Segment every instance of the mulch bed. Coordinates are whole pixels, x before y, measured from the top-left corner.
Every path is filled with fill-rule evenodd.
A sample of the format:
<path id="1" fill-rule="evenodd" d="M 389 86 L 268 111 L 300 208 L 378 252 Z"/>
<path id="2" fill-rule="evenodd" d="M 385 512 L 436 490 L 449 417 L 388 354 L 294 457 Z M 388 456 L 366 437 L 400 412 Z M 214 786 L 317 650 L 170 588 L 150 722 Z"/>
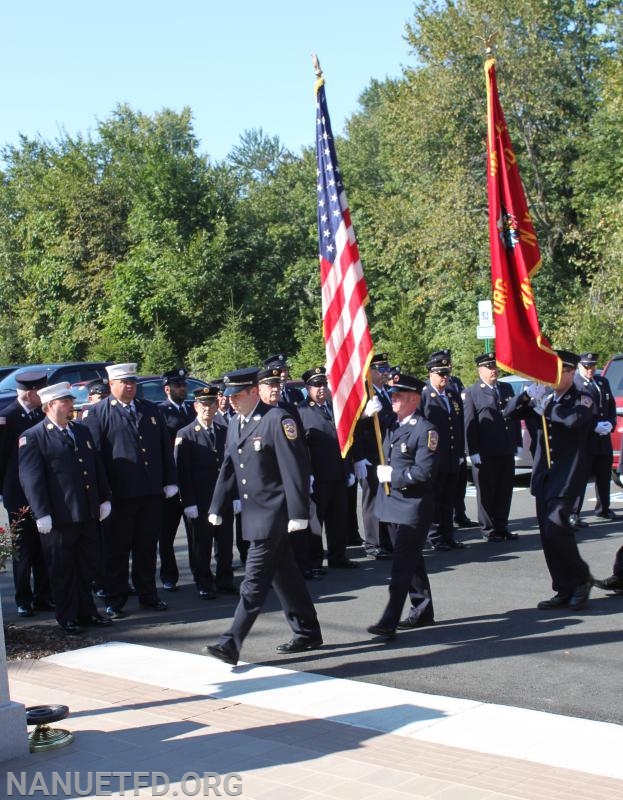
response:
<path id="1" fill-rule="evenodd" d="M 21 626 L 9 623 L 4 625 L 4 631 L 7 660 L 39 659 L 53 654 L 95 645 L 108 641 L 103 637 L 87 633 L 82 635 L 70 636 L 66 635 L 58 625 L 35 625 Z"/>

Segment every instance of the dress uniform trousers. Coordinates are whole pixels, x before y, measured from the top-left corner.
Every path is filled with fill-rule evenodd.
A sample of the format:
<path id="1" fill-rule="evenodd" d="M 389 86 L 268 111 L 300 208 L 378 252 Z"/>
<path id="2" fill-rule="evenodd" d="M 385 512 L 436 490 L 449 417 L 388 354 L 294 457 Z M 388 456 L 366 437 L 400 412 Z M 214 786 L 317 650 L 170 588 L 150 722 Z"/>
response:
<path id="1" fill-rule="evenodd" d="M 244 640 L 256 619 L 272 586 L 284 611 L 285 617 L 295 637 L 314 640 L 321 637 L 320 629 L 315 609 L 305 581 L 298 567 L 292 551 L 288 534 L 275 537 L 251 541 L 247 555 L 245 574 L 241 587 L 241 596 L 230 628 L 219 640 L 222 645 L 228 648 L 235 647 L 236 653 L 240 652 Z"/>
<path id="2" fill-rule="evenodd" d="M 324 524 L 327 544 L 327 559 L 329 565 L 344 560 L 347 540 L 348 520 L 348 492 L 345 479 L 326 481 L 315 479 L 313 490 L 313 494 L 318 522 L 321 528 Z M 312 546 L 318 547 L 315 541 Z"/>
<path id="3" fill-rule="evenodd" d="M 457 482 L 459 478 L 459 472 L 438 472 L 433 485 L 434 495 L 434 521 L 437 525 L 429 532 L 429 542 L 434 545 L 448 542 L 454 539 L 453 513 Z"/>
<path id="4" fill-rule="evenodd" d="M 479 503 L 478 507 L 479 523 L 485 535 L 503 533 L 507 531 L 511 505 L 514 480 L 514 456 L 501 456 L 483 455 L 481 465 L 472 469 L 473 478 L 477 489 Z"/>
<path id="5" fill-rule="evenodd" d="M 182 505 L 179 492 L 172 497 L 165 499 L 163 505 L 164 512 L 158 540 L 158 548 L 160 560 L 160 579 L 163 583 L 168 582 L 175 584 L 179 581 L 179 572 L 174 549 L 174 543 L 182 515 Z M 193 562 L 189 552 L 189 561 Z"/>
<path id="6" fill-rule="evenodd" d="M 95 520 L 65 524 L 55 527 L 47 534 L 42 535 L 41 539 L 56 608 L 55 612 L 57 621 L 62 625 L 95 615 L 97 611 L 91 593 L 91 584 L 96 571 L 96 562 L 99 550 L 99 537 L 98 524 Z"/>
<path id="7" fill-rule="evenodd" d="M 574 510 L 576 497 L 556 497 L 547 499 L 540 493 L 535 494 L 537 518 L 539 523 L 541 542 L 546 562 L 552 578 L 552 587 L 557 594 L 571 595 L 576 587 L 590 580 L 589 567 L 582 559 L 579 553 L 574 531 L 569 519 Z"/>
<path id="8" fill-rule="evenodd" d="M 389 532 L 393 546 L 393 555 L 389 589 L 389 600 L 379 622 L 380 626 L 395 629 L 400 619 L 407 594 L 410 596 L 411 608 L 408 617 L 414 619 L 434 620 L 434 612 L 430 585 L 422 553 L 433 514 L 433 503 L 431 498 L 428 508 L 421 507 L 421 520 L 417 526 L 394 523 L 388 523 Z"/>
<path id="9" fill-rule="evenodd" d="M 233 588 L 233 569 L 232 565 L 233 545 L 233 513 L 223 516 L 223 523 L 217 527 L 208 522 L 208 511 L 202 513 L 195 519 L 189 521 L 189 525 L 192 548 L 191 568 L 197 587 L 199 591 L 210 591 Z M 213 551 L 215 556 L 216 566 L 216 575 L 212 573 L 211 564 Z"/>
<path id="10" fill-rule="evenodd" d="M 379 489 L 379 484 L 375 464 L 366 467 L 367 473 L 366 477 L 361 481 L 362 497 L 362 514 L 364 530 L 364 548 L 368 553 L 373 552 L 379 548 L 390 553 L 392 549 L 392 542 L 387 523 L 379 521 L 374 511 L 376 494 Z"/>
<path id="11" fill-rule="evenodd" d="M 39 606 L 45 606 L 53 597 L 51 593 L 51 586 L 42 543 L 35 521 L 29 513 L 22 515 L 18 511 L 14 512 L 8 511 L 10 520 L 20 520 L 16 537 L 17 557 L 12 558 L 12 567 L 15 592 L 15 602 L 17 606 L 29 607 L 30 605 Z"/>
<path id="12" fill-rule="evenodd" d="M 114 532 L 107 544 L 107 604 L 116 608 L 122 608 L 128 597 L 128 572 L 130 555 L 132 555 L 131 578 L 140 602 L 149 604 L 157 601 L 158 597 L 155 583 L 158 531 L 162 522 L 164 498 L 159 495 L 133 498 L 117 499 L 113 502 L 112 525 Z"/>

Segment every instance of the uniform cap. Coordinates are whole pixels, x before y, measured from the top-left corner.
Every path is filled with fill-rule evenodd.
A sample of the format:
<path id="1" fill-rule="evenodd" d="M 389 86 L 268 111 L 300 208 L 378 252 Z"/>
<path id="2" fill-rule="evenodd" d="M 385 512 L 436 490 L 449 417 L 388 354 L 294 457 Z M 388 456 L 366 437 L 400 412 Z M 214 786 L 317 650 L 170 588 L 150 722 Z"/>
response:
<path id="1" fill-rule="evenodd" d="M 310 369 L 304 372 L 301 379 L 307 384 L 314 385 L 326 384 L 327 379 L 326 376 L 326 368 L 318 366 Z"/>
<path id="2" fill-rule="evenodd" d="M 26 370 L 17 372 L 15 376 L 16 382 L 16 388 L 24 390 L 38 390 L 44 387 L 47 382 L 47 372 L 39 370 Z"/>
<path id="3" fill-rule="evenodd" d="M 385 364 L 389 366 L 388 353 L 378 353 L 373 356 L 370 363 L 372 367 L 377 367 Z"/>
<path id="4" fill-rule="evenodd" d="M 89 395 L 97 394 L 106 396 L 110 394 L 110 389 L 109 384 L 107 379 L 96 378 L 92 380 L 87 383 L 87 388 Z"/>
<path id="5" fill-rule="evenodd" d="M 281 382 L 281 368 L 278 366 L 271 366 L 263 369 L 258 372 L 258 383 L 268 384 L 279 383 Z"/>
<path id="6" fill-rule="evenodd" d="M 215 401 L 217 399 L 219 392 L 219 386 L 215 385 L 207 385 L 209 386 L 197 388 L 194 392 L 194 401 L 201 403 L 206 403 Z"/>
<path id="7" fill-rule="evenodd" d="M 404 374 L 395 374 L 393 377 L 393 384 L 388 389 L 389 393 L 401 391 L 422 393 L 425 383 L 425 382 L 416 377 Z"/>
<path id="8" fill-rule="evenodd" d="M 443 350 L 437 351 L 430 354 L 429 359 L 426 366 L 429 371 L 434 371 L 440 374 L 449 374 L 452 365 L 451 352 L 448 348 Z"/>
<path id="9" fill-rule="evenodd" d="M 496 366 L 496 352 L 488 352 L 475 357 L 474 361 L 477 366 Z"/>
<path id="10" fill-rule="evenodd" d="M 282 368 L 287 367 L 287 359 L 284 353 L 279 353 L 274 355 L 270 356 L 263 361 L 263 365 L 265 368 L 272 367 L 280 367 Z"/>
<path id="11" fill-rule="evenodd" d="M 106 368 L 109 380 L 120 379 L 137 379 L 137 363 L 124 363 L 122 364 L 116 364 L 108 366 Z"/>
<path id="12" fill-rule="evenodd" d="M 41 400 L 42 404 L 44 404 L 56 399 L 67 398 L 74 398 L 74 396 L 71 392 L 71 385 L 68 381 L 59 383 L 44 387 L 38 390 L 38 394 Z"/>
<path id="13" fill-rule="evenodd" d="M 187 371 L 183 368 L 179 368 L 165 372 L 162 376 L 163 385 L 180 384 L 186 383 L 187 375 Z"/>
<path id="14" fill-rule="evenodd" d="M 556 353 L 561 360 L 564 366 L 576 368 L 578 364 L 581 357 L 571 351 L 561 350 L 555 350 Z"/>
<path id="15" fill-rule="evenodd" d="M 250 387 L 257 385 L 258 379 L 258 370 L 255 368 L 244 368 L 224 374 L 222 383 L 223 385 L 223 394 L 228 397 L 236 394 Z"/>
<path id="16" fill-rule="evenodd" d="M 596 364 L 599 359 L 599 354 L 590 352 L 588 353 L 584 353 L 580 354 L 579 359 L 579 363 L 586 366 L 592 366 Z"/>

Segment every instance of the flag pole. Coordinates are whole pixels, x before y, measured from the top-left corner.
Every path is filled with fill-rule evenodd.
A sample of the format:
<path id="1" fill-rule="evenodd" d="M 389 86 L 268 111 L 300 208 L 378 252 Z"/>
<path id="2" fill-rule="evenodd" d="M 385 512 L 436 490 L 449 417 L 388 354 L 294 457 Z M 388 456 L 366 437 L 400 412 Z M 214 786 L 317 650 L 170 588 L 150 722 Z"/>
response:
<path id="1" fill-rule="evenodd" d="M 315 90 L 316 96 L 324 84 L 324 79 L 322 70 L 316 53 L 312 53 L 311 56 L 316 78 Z M 369 353 L 366 362 L 365 382 L 368 389 L 368 393 L 370 398 L 374 397 L 374 389 L 370 373 L 369 366 L 372 350 L 372 342 L 368 331 L 368 341 Z M 379 456 L 379 460 L 381 465 L 385 463 L 384 459 L 380 426 L 377 413 L 373 417 L 373 423 Z M 390 488 L 388 484 L 384 482 L 384 487 L 386 494 L 390 494 Z"/>

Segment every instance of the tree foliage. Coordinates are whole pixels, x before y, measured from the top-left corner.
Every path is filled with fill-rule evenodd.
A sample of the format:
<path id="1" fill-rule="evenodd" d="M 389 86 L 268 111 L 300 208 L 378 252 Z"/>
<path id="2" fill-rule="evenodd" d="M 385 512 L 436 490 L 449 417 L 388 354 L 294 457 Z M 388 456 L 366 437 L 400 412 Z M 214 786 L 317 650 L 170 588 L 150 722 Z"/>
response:
<path id="1" fill-rule="evenodd" d="M 421 375 L 428 351 L 450 346 L 459 372 L 471 380 L 474 356 L 484 345 L 476 339 L 477 301 L 490 296 L 486 182 L 486 106 L 482 38 L 497 30 L 498 84 L 544 260 L 534 285 L 542 327 L 556 346 L 599 350 L 605 355 L 622 348 L 623 159 L 620 144 L 623 122 L 622 11 L 612 0 L 527 0 L 511 5 L 500 0 L 422 0 L 403 30 L 414 60 L 398 79 L 370 82 L 337 147 L 370 294 L 368 316 L 377 349 L 389 351 L 392 362 Z M 147 115 L 120 104 L 89 138 L 63 134 L 54 142 L 23 137 L 16 146 L 3 148 L 4 170 L 0 175 L 0 358 L 5 362 L 86 358 L 135 359 L 156 372 L 182 362 L 208 378 L 283 350 L 292 359 L 294 376 L 323 359 L 316 233 L 316 165 L 311 148 L 295 155 L 262 129 L 245 131 L 225 161 L 215 164 L 199 152 L 190 108 Z"/>

